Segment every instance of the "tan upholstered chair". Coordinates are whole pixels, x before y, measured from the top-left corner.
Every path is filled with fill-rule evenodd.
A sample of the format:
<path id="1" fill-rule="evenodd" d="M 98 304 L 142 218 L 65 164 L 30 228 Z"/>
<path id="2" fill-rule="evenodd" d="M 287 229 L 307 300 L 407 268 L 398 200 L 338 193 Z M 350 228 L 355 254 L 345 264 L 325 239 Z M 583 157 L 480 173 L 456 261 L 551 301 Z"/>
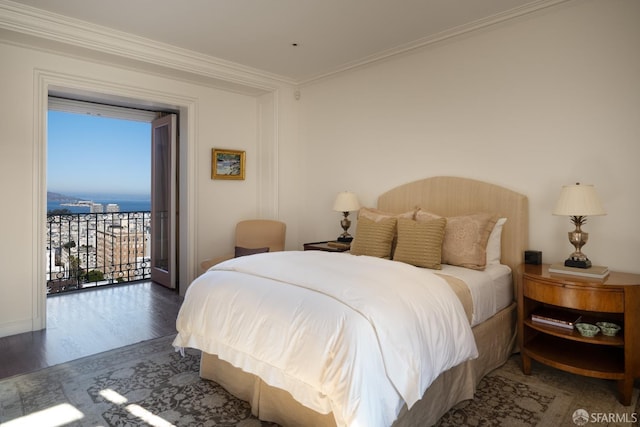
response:
<path id="1" fill-rule="evenodd" d="M 256 219 L 258 220 L 247 220 L 239 222 L 236 226 L 235 235 L 235 246 L 234 251 L 222 256 L 203 261 L 200 265 L 201 269 L 201 273 L 218 263 L 235 257 L 236 253 L 263 248 L 269 248 L 269 252 L 283 251 L 285 246 L 286 224 L 280 221 Z"/>

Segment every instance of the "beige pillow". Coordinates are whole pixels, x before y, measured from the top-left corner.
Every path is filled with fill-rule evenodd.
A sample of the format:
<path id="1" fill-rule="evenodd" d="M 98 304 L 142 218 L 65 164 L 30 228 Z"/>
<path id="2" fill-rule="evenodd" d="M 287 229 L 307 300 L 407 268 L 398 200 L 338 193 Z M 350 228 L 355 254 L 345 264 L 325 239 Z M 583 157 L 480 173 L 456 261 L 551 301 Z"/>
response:
<path id="1" fill-rule="evenodd" d="M 483 213 L 452 217 L 448 217 L 445 229 L 445 236 L 443 241 L 442 256 L 442 262 L 447 264 L 460 266 L 478 270 L 484 270 L 486 263 L 486 249 L 488 240 L 498 218 L 496 215 Z"/>
<path id="2" fill-rule="evenodd" d="M 425 211 L 420 208 L 419 207 L 417 211 L 416 211 L 414 219 L 418 221 L 428 221 L 440 218 L 442 218 L 441 216 L 427 211 Z"/>
<path id="3" fill-rule="evenodd" d="M 443 218 L 420 222 L 404 218 L 399 218 L 397 225 L 397 243 L 393 257 L 393 260 L 411 264 L 420 267 L 435 269 L 441 269 L 441 260 L 442 246 L 447 220 Z"/>
<path id="4" fill-rule="evenodd" d="M 383 219 L 392 218 L 405 218 L 414 219 L 415 210 L 408 211 L 403 213 L 397 214 L 383 211 L 378 209 L 364 207 L 359 210 L 358 218 L 367 218 L 375 222 L 379 222 Z"/>
<path id="5" fill-rule="evenodd" d="M 365 255 L 389 259 L 391 258 L 391 251 L 396 229 L 396 218 L 393 217 L 382 219 L 376 222 L 366 217 L 360 217 L 357 224 L 355 237 L 351 244 L 350 253 L 354 255 Z"/>

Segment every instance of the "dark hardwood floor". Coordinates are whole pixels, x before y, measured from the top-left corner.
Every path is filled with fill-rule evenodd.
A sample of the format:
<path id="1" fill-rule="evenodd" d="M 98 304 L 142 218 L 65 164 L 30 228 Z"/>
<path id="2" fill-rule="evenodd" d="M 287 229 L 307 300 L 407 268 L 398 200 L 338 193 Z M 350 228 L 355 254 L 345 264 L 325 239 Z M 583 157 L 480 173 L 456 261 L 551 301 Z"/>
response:
<path id="1" fill-rule="evenodd" d="M 130 284 L 107 287 L 51 296 L 47 297 L 47 328 L 41 331 L 31 332 L 0 338 L 0 379 L 37 370 L 105 351 L 151 339 L 176 333 L 175 324 L 177 314 L 183 299 L 178 293 L 151 282 L 140 282 Z"/>

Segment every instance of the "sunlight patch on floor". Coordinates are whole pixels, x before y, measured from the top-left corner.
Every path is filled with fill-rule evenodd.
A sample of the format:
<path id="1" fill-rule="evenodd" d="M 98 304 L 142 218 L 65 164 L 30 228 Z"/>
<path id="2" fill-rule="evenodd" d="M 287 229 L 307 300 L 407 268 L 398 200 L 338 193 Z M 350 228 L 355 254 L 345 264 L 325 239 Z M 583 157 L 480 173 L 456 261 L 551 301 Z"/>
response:
<path id="1" fill-rule="evenodd" d="M 46 427 L 57 427 L 66 425 L 84 418 L 84 414 L 68 403 L 64 403 L 47 409 L 29 414 L 4 423 L 2 423 L 2 427 L 31 427 L 35 426 Z"/>
<path id="2" fill-rule="evenodd" d="M 131 404 L 124 407 L 127 411 L 153 427 L 175 427 L 174 425 L 140 406 L 135 404 Z M 125 405 L 129 400 L 124 396 L 111 389 L 105 389 L 98 392 L 102 397 L 108 401 L 117 405 Z"/>
<path id="3" fill-rule="evenodd" d="M 128 402 L 128 399 L 120 394 L 111 389 L 104 389 L 99 392 L 100 396 L 104 398 L 106 400 L 117 405 L 122 405 Z"/>
<path id="4" fill-rule="evenodd" d="M 158 416 L 157 416 L 145 409 L 138 405 L 134 404 L 129 404 L 125 409 L 133 415 L 139 418 L 148 424 L 154 427 L 175 427 L 174 425 Z"/>

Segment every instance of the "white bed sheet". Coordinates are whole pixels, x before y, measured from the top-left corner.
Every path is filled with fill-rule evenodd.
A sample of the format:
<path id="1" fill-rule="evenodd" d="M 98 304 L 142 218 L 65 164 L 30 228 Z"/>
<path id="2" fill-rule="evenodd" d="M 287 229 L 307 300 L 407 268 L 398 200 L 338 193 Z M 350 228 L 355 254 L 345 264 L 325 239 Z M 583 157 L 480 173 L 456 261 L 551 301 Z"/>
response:
<path id="1" fill-rule="evenodd" d="M 389 426 L 404 403 L 411 407 L 440 373 L 464 361 L 477 356 L 477 349 L 462 305 L 446 282 L 431 271 L 377 258 L 315 251 L 302 252 L 290 251 L 262 254 L 231 260 L 214 267 L 194 281 L 188 291 L 177 321 L 178 335 L 173 343 L 177 347 L 193 347 L 218 356 L 234 365 L 259 376 L 269 384 L 289 391 L 301 403 L 321 413 L 333 412 L 339 426 Z M 268 307 L 269 315 L 264 315 L 263 307 Z"/>
<path id="2" fill-rule="evenodd" d="M 514 300 L 513 286 L 511 269 L 507 265 L 497 264 L 488 265 L 484 271 L 443 264 L 439 273 L 455 277 L 464 281 L 470 290 L 473 304 L 473 312 L 471 325 L 474 326 L 485 321 L 501 310 L 510 305 Z"/>

